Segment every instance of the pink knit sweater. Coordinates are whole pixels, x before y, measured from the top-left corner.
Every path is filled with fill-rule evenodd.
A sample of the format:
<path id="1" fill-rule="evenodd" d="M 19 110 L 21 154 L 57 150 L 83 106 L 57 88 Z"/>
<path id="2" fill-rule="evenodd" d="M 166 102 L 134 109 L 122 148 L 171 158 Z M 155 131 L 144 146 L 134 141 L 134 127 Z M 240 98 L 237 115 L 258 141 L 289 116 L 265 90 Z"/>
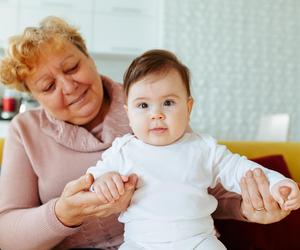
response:
<path id="1" fill-rule="evenodd" d="M 117 215 L 102 219 L 90 219 L 78 228 L 69 228 L 60 223 L 54 214 L 54 205 L 56 200 L 60 195 L 67 182 L 75 179 L 84 174 L 89 166 L 94 165 L 101 155 L 111 144 L 115 137 L 120 136 L 130 131 L 127 118 L 123 108 L 124 101 L 121 85 L 115 83 L 105 76 L 101 78 L 111 100 L 111 105 L 104 121 L 91 131 L 79 126 L 75 126 L 52 118 L 42 109 L 32 110 L 19 115 L 12 121 L 8 137 L 5 144 L 3 164 L 0 181 L 0 248 L 4 250 L 9 249 L 66 249 L 78 247 L 113 249 L 122 243 L 123 237 L 123 227 L 117 220 Z M 221 212 L 219 217 L 240 219 L 239 206 L 240 199 L 235 196 L 230 196 L 222 189 L 213 190 L 220 201 Z"/>

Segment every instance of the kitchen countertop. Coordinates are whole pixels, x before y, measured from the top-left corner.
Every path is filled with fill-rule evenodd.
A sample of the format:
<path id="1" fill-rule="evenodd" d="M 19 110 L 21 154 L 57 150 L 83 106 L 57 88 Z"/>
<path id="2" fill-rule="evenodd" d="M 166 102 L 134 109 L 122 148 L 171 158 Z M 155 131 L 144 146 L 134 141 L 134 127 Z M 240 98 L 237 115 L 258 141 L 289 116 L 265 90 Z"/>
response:
<path id="1" fill-rule="evenodd" d="M 1 138 L 5 138 L 7 135 L 10 122 L 10 120 L 0 120 L 0 136 Z"/>

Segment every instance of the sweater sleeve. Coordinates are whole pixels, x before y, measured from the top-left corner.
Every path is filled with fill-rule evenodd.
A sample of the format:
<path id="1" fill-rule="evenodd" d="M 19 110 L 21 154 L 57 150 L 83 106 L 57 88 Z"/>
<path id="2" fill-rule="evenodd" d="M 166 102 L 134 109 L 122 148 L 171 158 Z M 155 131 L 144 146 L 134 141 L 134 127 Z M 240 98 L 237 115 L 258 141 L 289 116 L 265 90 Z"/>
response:
<path id="1" fill-rule="evenodd" d="M 38 179 L 33 169 L 23 144 L 22 139 L 17 130 L 12 124 L 7 138 L 5 142 L 3 163 L 1 171 L 0 186 L 0 249 L 49 249 L 56 245 L 67 236 L 77 232 L 78 228 L 69 228 L 60 223 L 55 214 L 54 209 L 56 199 L 53 199 L 42 205 L 39 198 Z"/>
<path id="2" fill-rule="evenodd" d="M 215 197 L 218 201 L 218 206 L 217 208 L 212 215 L 214 219 L 231 219 L 243 221 L 247 221 L 245 217 L 244 218 L 241 212 L 241 205 L 242 197 L 238 194 L 225 190 L 221 184 L 219 182 L 216 187 L 212 188 L 209 188 L 209 193 Z"/>

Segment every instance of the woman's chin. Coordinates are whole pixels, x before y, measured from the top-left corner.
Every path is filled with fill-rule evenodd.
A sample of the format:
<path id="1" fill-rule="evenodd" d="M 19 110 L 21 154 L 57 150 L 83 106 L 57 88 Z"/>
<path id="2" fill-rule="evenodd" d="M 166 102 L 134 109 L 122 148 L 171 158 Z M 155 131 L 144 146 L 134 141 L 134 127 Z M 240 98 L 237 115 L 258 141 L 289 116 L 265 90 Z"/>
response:
<path id="1" fill-rule="evenodd" d="M 72 120 L 74 121 L 72 123 L 79 125 L 84 125 L 90 123 L 97 115 L 99 111 L 98 108 L 95 107 L 95 105 L 86 105 L 83 107 L 75 113 Z"/>

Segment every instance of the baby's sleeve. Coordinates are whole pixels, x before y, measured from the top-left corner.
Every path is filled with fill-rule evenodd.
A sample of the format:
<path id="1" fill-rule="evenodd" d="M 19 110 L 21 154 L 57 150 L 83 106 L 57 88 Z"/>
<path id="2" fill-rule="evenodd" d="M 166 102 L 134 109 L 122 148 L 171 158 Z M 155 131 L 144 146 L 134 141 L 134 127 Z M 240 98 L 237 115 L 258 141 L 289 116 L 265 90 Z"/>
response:
<path id="1" fill-rule="evenodd" d="M 100 176 L 108 172 L 114 171 L 119 172 L 120 168 L 121 168 L 123 163 L 122 160 L 122 156 L 121 149 L 124 144 L 122 138 L 116 138 L 112 144 L 112 146 L 104 152 L 103 153 L 101 159 L 97 162 L 95 166 L 92 166 L 87 169 L 87 173 L 89 173 L 93 175 L 94 179 L 96 179 Z"/>
<path id="2" fill-rule="evenodd" d="M 241 178 L 245 176 L 245 175 L 248 170 L 252 170 L 256 168 L 260 168 L 266 175 L 269 181 L 271 190 L 272 186 L 278 182 L 282 180 L 286 179 L 286 177 L 279 173 L 275 171 L 266 168 L 254 162 L 249 160 L 245 157 L 233 153 L 226 148 L 226 146 L 217 144 L 215 140 L 211 140 L 211 157 L 213 178 L 213 182 L 212 187 L 214 187 L 217 183 L 221 182 L 226 189 L 241 194 L 240 184 Z"/>
<path id="3" fill-rule="evenodd" d="M 270 187 L 270 189 L 271 191 L 272 187 L 280 181 L 287 179 L 290 179 L 286 177 L 280 173 L 275 171 L 261 166 L 269 181 Z"/>

